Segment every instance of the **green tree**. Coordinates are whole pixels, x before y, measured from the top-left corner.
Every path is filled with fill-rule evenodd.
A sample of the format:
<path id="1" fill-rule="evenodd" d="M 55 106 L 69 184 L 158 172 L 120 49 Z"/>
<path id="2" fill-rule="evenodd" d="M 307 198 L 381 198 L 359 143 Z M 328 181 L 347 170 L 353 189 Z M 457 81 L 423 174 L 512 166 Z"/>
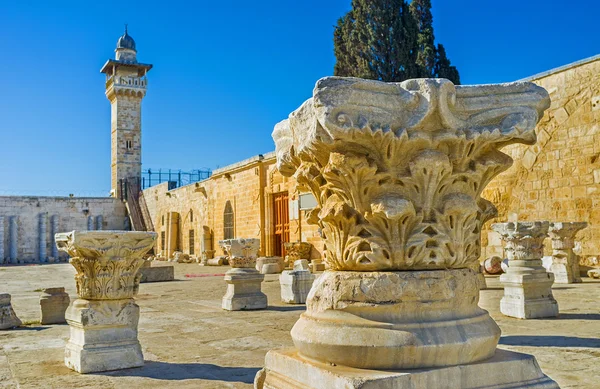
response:
<path id="1" fill-rule="evenodd" d="M 451 65 L 451 61 L 447 58 L 445 49 L 442 44 L 438 44 L 436 52 L 436 60 L 434 72 L 434 76 L 440 78 L 444 78 L 448 79 L 458 86 L 460 83 L 460 76 L 458 71 L 456 67 Z"/>
<path id="2" fill-rule="evenodd" d="M 348 76 L 392 82 L 402 81 L 409 78 L 428 77 L 445 77 L 458 84 L 460 79 L 457 68 L 451 66 L 442 44 L 436 50 L 430 0 L 414 0 L 409 4 L 404 0 L 352 0 L 352 9 L 338 20 L 334 33 L 334 53 L 337 58 L 333 73 L 337 76 Z"/>
<path id="3" fill-rule="evenodd" d="M 333 73 L 338 76 L 348 76 L 387 81 L 398 81 L 419 76 L 419 70 L 416 61 L 416 23 L 409 10 L 408 6 L 404 0 L 352 0 L 352 8 L 347 14 L 340 18 L 334 32 L 334 52 L 337 59 Z"/>
<path id="4" fill-rule="evenodd" d="M 436 64 L 436 55 L 435 40 L 433 30 L 433 17 L 431 11 L 431 0 L 412 0 L 410 4 L 410 11 L 416 22 L 417 34 L 417 57 L 416 62 L 419 67 L 419 77 L 433 77 Z"/>

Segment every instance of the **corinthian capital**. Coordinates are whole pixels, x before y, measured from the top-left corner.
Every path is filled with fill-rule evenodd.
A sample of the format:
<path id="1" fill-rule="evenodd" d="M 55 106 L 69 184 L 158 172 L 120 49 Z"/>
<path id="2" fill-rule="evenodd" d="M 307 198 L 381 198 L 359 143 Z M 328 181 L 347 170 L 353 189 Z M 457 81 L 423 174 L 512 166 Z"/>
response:
<path id="1" fill-rule="evenodd" d="M 314 194 L 318 204 L 311 217 L 322 229 L 327 248 L 326 259 L 332 270 L 389 270 L 467 268 L 480 256 L 480 226 L 496 212 L 493 205 L 479 196 L 491 179 L 511 165 L 512 159 L 498 150 L 502 147 L 514 143 L 533 144 L 536 139 L 534 127 L 549 104 L 549 97 L 544 89 L 530 83 L 469 86 L 456 86 L 444 79 L 407 80 L 401 83 L 387 83 L 351 78 L 328 77 L 318 81 L 311 98 L 290 115 L 289 119 L 277 124 L 273 133 L 279 168 L 284 175 L 295 175 L 298 182 Z"/>
<path id="2" fill-rule="evenodd" d="M 56 243 L 59 250 L 66 252 L 70 255 L 70 262 L 75 268 L 77 272 L 75 276 L 77 291 L 80 298 L 91 300 L 111 300 L 132 298 L 137 292 L 141 275 L 137 272 L 144 262 L 143 257 L 154 245 L 157 234 L 153 232 L 104 231 L 74 231 L 66 233 L 55 234 Z"/>

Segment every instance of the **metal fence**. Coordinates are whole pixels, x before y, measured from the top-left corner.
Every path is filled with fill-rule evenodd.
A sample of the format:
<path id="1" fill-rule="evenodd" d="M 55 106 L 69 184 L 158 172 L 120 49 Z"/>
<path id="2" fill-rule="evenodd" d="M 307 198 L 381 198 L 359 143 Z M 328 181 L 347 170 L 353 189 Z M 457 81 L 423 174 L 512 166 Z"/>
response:
<path id="1" fill-rule="evenodd" d="M 209 169 L 198 169 L 188 172 L 184 172 L 180 170 L 166 169 L 158 169 L 156 170 L 149 169 L 142 171 L 142 190 L 164 182 L 169 182 L 169 189 L 173 189 L 176 188 L 207 179 L 212 175 L 212 171 Z"/>

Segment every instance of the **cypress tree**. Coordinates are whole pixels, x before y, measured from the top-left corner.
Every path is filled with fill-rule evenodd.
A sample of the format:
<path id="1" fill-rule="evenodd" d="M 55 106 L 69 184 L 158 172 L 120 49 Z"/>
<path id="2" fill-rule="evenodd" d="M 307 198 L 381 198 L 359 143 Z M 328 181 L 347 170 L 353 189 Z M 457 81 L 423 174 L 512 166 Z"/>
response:
<path id="1" fill-rule="evenodd" d="M 456 67 L 451 65 L 451 61 L 447 58 L 445 49 L 442 44 L 438 44 L 436 52 L 436 64 L 434 74 L 435 77 L 448 79 L 458 86 L 460 83 L 460 76 L 458 71 Z"/>
<path id="2" fill-rule="evenodd" d="M 352 10 L 338 20 L 334 33 L 334 51 L 337 61 L 333 73 L 338 76 L 349 76 L 388 81 L 401 81 L 408 78 L 418 77 L 418 68 L 416 64 L 416 25 L 404 0 L 352 0 Z"/>
<path id="3" fill-rule="evenodd" d="M 456 83 L 460 80 L 458 70 L 450 64 L 442 45 L 435 47 L 430 0 L 412 0 L 409 6 L 405 0 L 352 0 L 352 9 L 338 20 L 334 33 L 334 51 L 336 58 L 334 72 L 335 76 L 348 76 L 392 82 L 402 81 L 409 78 L 428 77 L 445 77 Z"/>
<path id="4" fill-rule="evenodd" d="M 431 11 L 431 0 L 413 0 L 410 4 L 410 11 L 416 22 L 416 27 L 418 31 L 417 36 L 417 57 L 416 62 L 419 67 L 419 77 L 433 77 L 436 63 L 436 55 L 435 40 L 433 30 L 433 17 Z"/>

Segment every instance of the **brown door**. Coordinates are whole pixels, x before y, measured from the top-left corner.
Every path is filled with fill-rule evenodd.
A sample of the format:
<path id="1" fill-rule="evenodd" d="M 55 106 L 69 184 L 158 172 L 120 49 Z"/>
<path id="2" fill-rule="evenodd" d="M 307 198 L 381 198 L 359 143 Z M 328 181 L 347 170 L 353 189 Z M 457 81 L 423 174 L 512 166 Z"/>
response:
<path id="1" fill-rule="evenodd" d="M 274 236 L 274 256 L 285 256 L 285 252 L 284 243 L 289 242 L 289 232 L 290 228 L 289 223 L 289 211 L 288 192 L 282 192 L 273 195 L 273 204 Z"/>

